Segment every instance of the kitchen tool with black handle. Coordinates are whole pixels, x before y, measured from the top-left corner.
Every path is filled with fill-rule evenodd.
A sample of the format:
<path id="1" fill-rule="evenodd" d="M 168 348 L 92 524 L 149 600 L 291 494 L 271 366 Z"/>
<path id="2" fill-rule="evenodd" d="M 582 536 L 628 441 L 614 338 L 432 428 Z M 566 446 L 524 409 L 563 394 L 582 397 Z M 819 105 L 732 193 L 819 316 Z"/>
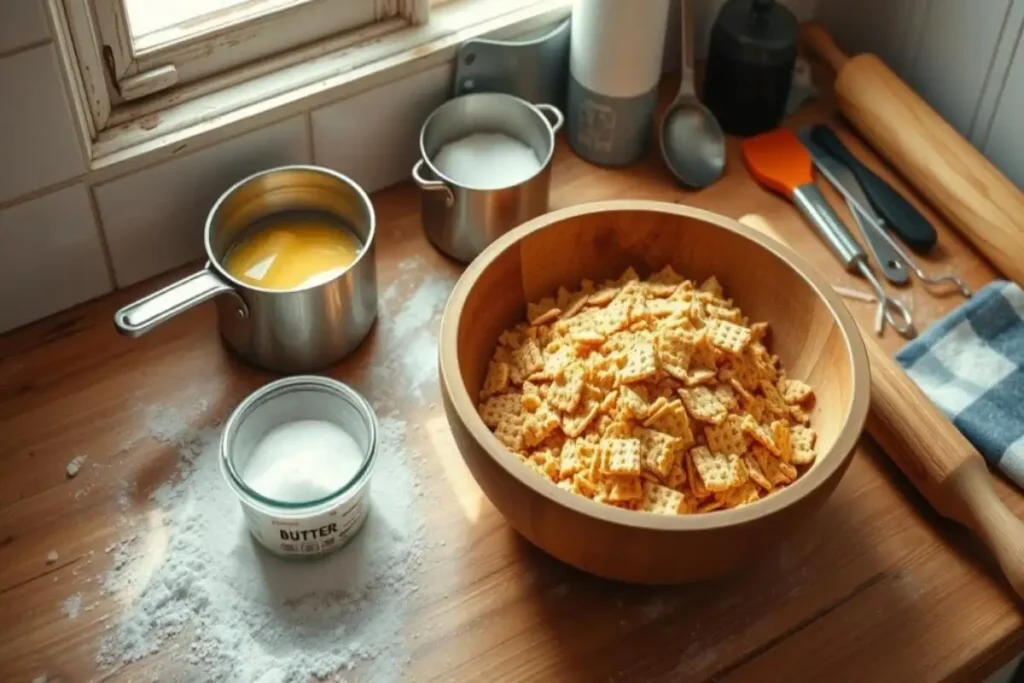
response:
<path id="1" fill-rule="evenodd" d="M 881 335 L 886 321 L 904 338 L 914 338 L 917 333 L 910 313 L 902 303 L 888 294 L 871 269 L 867 254 L 835 213 L 813 181 L 813 162 L 809 152 L 792 130 L 781 128 L 743 140 L 741 149 L 749 171 L 756 180 L 769 189 L 790 199 L 797 207 L 847 271 L 859 275 L 868 281 L 875 292 L 878 303 L 875 325 L 876 333 Z"/>
<path id="2" fill-rule="evenodd" d="M 834 157 L 850 168 L 858 178 L 863 189 L 876 209 L 883 217 L 887 226 L 894 232 L 915 252 L 924 253 L 931 249 L 937 241 L 937 235 L 935 229 L 920 212 L 898 192 L 861 162 L 827 125 L 816 125 L 811 130 L 811 139 Z"/>
<path id="3" fill-rule="evenodd" d="M 798 132 L 798 137 L 810 153 L 815 165 L 821 173 L 847 201 L 851 213 L 871 251 L 880 270 L 891 283 L 899 285 L 907 284 L 910 277 L 906 262 L 888 240 L 892 239 L 881 225 L 865 218 L 860 209 L 847 193 L 847 189 L 861 191 L 856 178 L 851 170 L 837 159 L 826 152 L 810 138 L 810 130 L 805 128 Z M 867 200 L 861 192 L 865 205 Z"/>

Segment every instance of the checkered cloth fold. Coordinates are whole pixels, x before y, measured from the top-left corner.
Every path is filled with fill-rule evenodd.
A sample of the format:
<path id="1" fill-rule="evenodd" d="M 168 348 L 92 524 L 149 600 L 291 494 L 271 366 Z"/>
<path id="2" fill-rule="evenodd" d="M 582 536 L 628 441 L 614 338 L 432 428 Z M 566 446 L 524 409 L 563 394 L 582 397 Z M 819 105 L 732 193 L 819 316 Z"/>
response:
<path id="1" fill-rule="evenodd" d="M 1024 291 L 1015 283 L 997 281 L 990 284 L 902 349 L 896 356 L 909 375 L 975 446 L 991 466 L 999 468 L 1020 487 L 1024 488 Z"/>

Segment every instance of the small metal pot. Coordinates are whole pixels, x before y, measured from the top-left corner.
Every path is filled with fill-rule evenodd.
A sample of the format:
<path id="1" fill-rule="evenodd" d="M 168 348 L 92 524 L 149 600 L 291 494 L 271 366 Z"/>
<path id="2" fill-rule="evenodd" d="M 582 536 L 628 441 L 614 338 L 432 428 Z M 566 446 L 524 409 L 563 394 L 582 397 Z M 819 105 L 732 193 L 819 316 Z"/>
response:
<path id="1" fill-rule="evenodd" d="M 534 104 L 510 95 L 498 93 L 478 93 L 455 98 L 442 105 L 429 116 L 422 128 L 420 138 L 421 159 L 413 167 L 412 176 L 423 191 L 421 197 L 422 224 L 427 237 L 437 248 L 458 261 L 468 263 L 501 235 L 522 223 L 547 212 L 551 163 L 555 147 L 555 134 L 563 125 L 564 117 L 556 107 L 548 104 Z M 441 173 L 432 161 L 443 145 L 480 132 L 503 133 L 532 147 L 541 163 L 541 169 L 533 176 L 513 186 L 495 189 L 474 188 L 471 184 L 457 182 Z"/>
<path id="2" fill-rule="evenodd" d="M 284 373 L 304 372 L 322 368 L 340 360 L 363 341 L 377 315 L 377 294 L 375 260 L 375 216 L 369 197 L 356 183 L 340 173 L 314 166 L 287 166 L 263 171 L 239 182 L 225 192 L 213 206 L 206 220 L 204 242 L 208 262 L 202 270 L 119 310 L 115 315 L 115 325 L 122 334 L 138 336 L 176 315 L 216 296 L 220 332 L 228 347 L 249 362 L 269 370 Z M 246 229 L 263 224 L 268 218 L 290 213 L 319 213 L 331 217 L 353 233 L 363 245 L 355 262 L 345 271 L 329 282 L 290 290 L 270 290 L 246 284 L 233 278 L 222 266 L 224 257 Z"/>

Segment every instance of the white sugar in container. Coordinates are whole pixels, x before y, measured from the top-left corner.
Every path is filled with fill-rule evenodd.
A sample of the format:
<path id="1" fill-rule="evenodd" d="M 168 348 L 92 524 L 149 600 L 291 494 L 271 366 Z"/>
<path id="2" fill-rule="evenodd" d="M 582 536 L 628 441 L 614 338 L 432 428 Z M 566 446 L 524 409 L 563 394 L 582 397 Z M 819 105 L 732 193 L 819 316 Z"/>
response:
<path id="1" fill-rule="evenodd" d="M 362 396 L 343 383 L 321 376 L 294 376 L 269 383 L 246 398 L 229 417 L 221 437 L 220 452 L 222 474 L 241 502 L 250 531 L 260 544 L 276 554 L 286 556 L 320 556 L 341 547 L 359 531 L 369 511 L 369 484 L 378 449 L 378 421 L 372 408 Z"/>

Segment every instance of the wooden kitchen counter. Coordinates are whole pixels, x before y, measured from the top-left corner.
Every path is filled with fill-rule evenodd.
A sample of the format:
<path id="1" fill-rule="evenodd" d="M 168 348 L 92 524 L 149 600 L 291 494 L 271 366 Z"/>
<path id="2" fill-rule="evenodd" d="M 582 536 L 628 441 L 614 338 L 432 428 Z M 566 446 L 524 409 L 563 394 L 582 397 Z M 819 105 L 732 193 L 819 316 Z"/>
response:
<path id="1" fill-rule="evenodd" d="M 596 579 L 558 563 L 519 538 L 483 497 L 459 458 L 440 406 L 432 348 L 445 298 L 461 269 L 429 247 L 419 228 L 417 189 L 408 183 L 378 193 L 380 318 L 367 343 L 327 374 L 353 384 L 379 408 L 397 412 L 410 427 L 405 437 L 420 481 L 430 560 L 419 569 L 417 602 L 407 627 L 420 635 L 411 644 L 407 681 L 612 681 L 626 683 L 645 681 L 978 681 L 1024 649 L 1023 614 L 995 566 L 966 532 L 937 517 L 866 435 L 839 487 L 814 520 L 740 574 L 703 584 L 668 588 L 633 587 Z M 170 474 L 178 457 L 173 446 L 145 429 L 146 408 L 189 412 L 192 427 L 219 424 L 245 395 L 272 376 L 240 365 L 220 345 L 212 306 L 203 306 L 135 341 L 117 336 L 111 320 L 115 309 L 171 279 L 167 275 L 0 337 L 0 682 L 21 682 L 46 672 L 52 681 L 161 679 L 158 655 L 107 675 L 94 662 L 103 631 L 115 621 L 119 604 L 87 580 L 105 571 L 112 557 L 102 551 L 120 539 L 125 517 L 141 520 L 154 505 L 147 495 Z M 643 163 L 624 170 L 602 170 L 581 161 L 563 144 L 555 157 L 552 207 L 613 198 L 641 198 L 686 203 L 730 216 L 761 213 L 833 283 L 867 288 L 844 271 L 790 206 L 752 183 L 732 143 L 725 179 L 697 194 L 677 188 L 653 151 Z M 954 269 L 977 289 L 995 276 L 989 265 L 930 213 L 940 230 L 940 245 L 926 263 L 930 270 Z M 961 302 L 959 296 L 934 297 L 917 284 L 907 291 L 920 329 Z M 72 619 L 62 612 L 62 601 L 77 591 L 99 606 Z M 1024 514 L 1024 496 L 999 480 L 999 492 L 1018 515 Z M 69 459 L 87 452 L 90 465 L 72 480 L 64 475 Z M 803 109 L 794 125 L 828 118 L 823 105 Z M 418 321 L 399 317 L 410 300 L 424 307 Z M 874 306 L 851 301 L 853 314 L 870 322 Z M 889 330 L 883 344 L 893 352 L 903 341 Z M 132 498 L 117 502 L 127 480 L 135 486 Z M 401 360 L 417 350 L 425 368 Z M 51 548 L 60 552 L 56 563 L 45 562 Z"/>

